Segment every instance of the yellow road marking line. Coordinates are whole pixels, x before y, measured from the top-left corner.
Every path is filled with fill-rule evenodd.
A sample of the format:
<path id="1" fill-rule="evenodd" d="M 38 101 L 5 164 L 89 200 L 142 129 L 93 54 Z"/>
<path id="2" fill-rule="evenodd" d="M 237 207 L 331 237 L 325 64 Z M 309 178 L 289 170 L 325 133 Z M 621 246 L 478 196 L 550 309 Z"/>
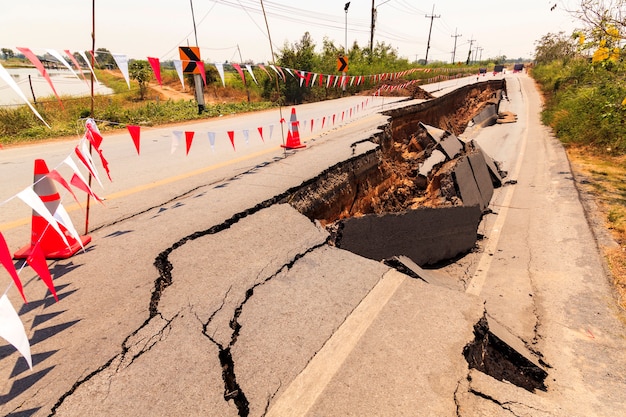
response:
<path id="1" fill-rule="evenodd" d="M 138 186 L 111 194 L 106 196 L 106 201 L 122 198 L 134 194 L 186 179 L 208 172 L 257 157 L 281 149 L 280 147 L 273 147 L 258 152 L 212 165 L 193 171 L 164 179 L 151 183 Z M 0 224 L 0 231 L 6 231 L 11 229 L 29 224 L 31 221 L 31 217 L 26 217 L 9 222 Z M 66 207 L 67 212 L 75 211 L 81 207 L 75 203 Z"/>

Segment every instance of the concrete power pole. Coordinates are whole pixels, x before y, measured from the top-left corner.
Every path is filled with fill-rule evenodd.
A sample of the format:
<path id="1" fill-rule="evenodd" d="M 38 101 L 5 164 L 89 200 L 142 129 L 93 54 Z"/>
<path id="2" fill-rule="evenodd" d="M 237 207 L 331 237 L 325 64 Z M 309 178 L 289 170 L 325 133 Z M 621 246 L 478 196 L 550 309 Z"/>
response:
<path id="1" fill-rule="evenodd" d="M 429 33 L 427 44 L 427 47 L 425 59 L 425 64 L 429 63 L 428 62 L 428 55 L 430 47 L 431 34 L 432 30 L 433 22 L 434 18 L 439 18 L 442 16 L 440 15 L 434 15 L 434 11 L 435 5 L 433 5 L 432 13 L 429 17 L 429 15 L 424 16 L 431 19 Z"/>
<path id="2" fill-rule="evenodd" d="M 455 62 L 455 58 L 457 43 L 457 38 L 462 36 L 462 34 L 457 34 L 458 28 L 455 28 L 455 35 L 451 35 L 451 37 L 454 37 L 454 46 L 451 63 L 454 64 Z"/>
<path id="3" fill-rule="evenodd" d="M 370 60 L 372 59 L 373 51 L 373 42 L 375 25 L 376 15 L 375 0 L 372 0 L 371 19 L 371 24 L 370 45 Z"/>
<path id="4" fill-rule="evenodd" d="M 476 40 L 470 39 L 469 44 L 470 42 L 468 56 L 467 58 L 466 65 L 470 65 L 471 56 L 472 50 L 472 46 L 475 41 Z"/>

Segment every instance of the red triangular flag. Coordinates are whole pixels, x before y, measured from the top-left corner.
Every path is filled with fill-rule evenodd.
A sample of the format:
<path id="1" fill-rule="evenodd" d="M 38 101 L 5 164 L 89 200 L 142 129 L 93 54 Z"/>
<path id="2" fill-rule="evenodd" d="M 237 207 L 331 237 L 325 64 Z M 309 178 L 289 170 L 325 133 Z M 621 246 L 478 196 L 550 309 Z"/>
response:
<path id="1" fill-rule="evenodd" d="M 148 60 L 153 70 L 157 80 L 160 86 L 161 85 L 162 86 L 160 67 L 159 59 L 157 58 L 152 57 L 148 57 Z"/>
<path id="2" fill-rule="evenodd" d="M 63 50 L 70 59 L 74 65 L 78 73 L 82 78 L 86 83 L 87 81 L 87 80 L 80 66 L 80 65 L 72 53 L 68 50 Z"/>
<path id="3" fill-rule="evenodd" d="M 93 176 L 97 178 L 99 177 L 92 167 L 91 163 L 89 163 L 83 154 L 78 145 L 75 148 L 75 153 L 81 162 L 88 170 L 91 174 Z"/>
<path id="4" fill-rule="evenodd" d="M 87 138 L 92 144 L 98 150 L 103 140 L 103 138 L 99 132 L 93 121 L 88 121 L 85 126 L 87 130 L 86 135 Z"/>
<path id="5" fill-rule="evenodd" d="M 271 75 L 265 67 L 265 66 L 261 64 L 257 65 L 267 74 L 271 81 L 272 78 Z"/>
<path id="6" fill-rule="evenodd" d="M 243 82 L 244 82 L 245 85 L 245 76 L 239 64 L 231 63 L 231 64 L 237 71 L 241 77 Z"/>
<path id="7" fill-rule="evenodd" d="M 229 131 L 227 132 L 229 137 L 234 150 L 236 151 L 234 141 L 234 131 Z"/>
<path id="8" fill-rule="evenodd" d="M 64 109 L 63 103 L 62 103 L 60 98 L 46 70 L 41 62 L 33 52 L 28 48 L 17 47 L 18 50 L 23 53 L 25 57 L 29 59 L 45 79 L 51 88 L 57 99 L 62 108 Z"/>
<path id="9" fill-rule="evenodd" d="M 102 203 L 103 200 L 95 194 L 87 184 L 86 184 L 75 172 L 70 181 L 71 184 L 88 194 L 92 196 L 93 198 Z"/>
<path id="10" fill-rule="evenodd" d="M 127 128 L 130 134 L 138 154 L 139 156 L 140 152 L 140 126 L 131 125 L 127 125 Z"/>
<path id="11" fill-rule="evenodd" d="M 102 150 L 98 148 L 97 147 L 96 151 L 100 157 L 101 162 L 102 166 L 105 170 L 106 174 L 110 181 L 112 181 L 110 174 L 109 165 L 108 167 L 108 162 L 103 155 Z"/>
<path id="12" fill-rule="evenodd" d="M 45 257 L 39 245 L 37 243 L 33 248 L 30 254 L 26 259 L 26 261 L 31 267 L 41 278 L 44 282 L 58 303 L 58 298 L 48 267 Z"/>
<path id="13" fill-rule="evenodd" d="M 186 154 L 187 156 L 191 147 L 194 135 L 194 132 L 192 131 L 185 131 L 186 147 Z"/>
<path id="14" fill-rule="evenodd" d="M 5 240 L 1 232 L 0 235 L 0 262 L 5 268 L 11 276 L 15 284 L 25 303 L 28 303 L 24 295 L 23 290 L 22 284 L 20 280 L 14 265 L 12 261 L 12 258 Z"/>
<path id="15" fill-rule="evenodd" d="M 263 142 L 264 142 L 263 132 L 263 128 L 262 127 L 258 127 L 258 131 Z"/>
<path id="16" fill-rule="evenodd" d="M 200 71 L 201 76 L 205 85 L 207 84 L 206 79 L 206 73 L 204 63 L 201 61 L 197 61 L 196 63 Z"/>
<path id="17" fill-rule="evenodd" d="M 71 188 L 65 179 L 61 176 L 59 172 L 55 170 L 52 170 L 46 174 L 49 178 L 56 181 L 60 184 L 67 190 L 68 190 L 73 197 L 76 202 L 77 202 L 82 209 L 82 206 Z"/>

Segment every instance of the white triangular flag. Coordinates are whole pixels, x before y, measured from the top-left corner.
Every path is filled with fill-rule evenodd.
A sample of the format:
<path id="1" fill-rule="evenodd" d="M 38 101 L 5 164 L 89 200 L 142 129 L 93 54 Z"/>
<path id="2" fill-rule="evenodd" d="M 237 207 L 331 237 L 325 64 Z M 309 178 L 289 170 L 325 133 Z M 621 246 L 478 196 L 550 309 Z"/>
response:
<path id="1" fill-rule="evenodd" d="M 97 85 L 99 85 L 100 84 L 95 74 L 95 72 L 91 65 L 90 60 L 89 60 L 84 52 L 85 51 L 78 51 L 78 52 L 84 60 L 86 63 L 92 74 Z"/>
<path id="2" fill-rule="evenodd" d="M 39 113 L 28 100 L 23 93 L 19 87 L 12 78 L 10 74 L 4 69 L 0 63 L 0 78 L 8 84 L 16 93 L 30 108 L 33 112 L 47 127 L 51 129 L 51 128 L 42 117 Z"/>
<path id="3" fill-rule="evenodd" d="M 69 215 L 63 205 L 59 204 L 54 214 L 54 218 L 58 221 L 58 223 L 65 227 L 65 228 L 70 234 L 80 245 L 84 249 L 80 236 L 74 226 L 71 220 Z"/>
<path id="4" fill-rule="evenodd" d="M 22 323 L 17 313 L 10 302 L 6 294 L 4 294 L 0 299 L 0 336 L 16 348 L 26 360 L 31 370 L 32 370 L 32 360 L 29 341 Z"/>
<path id="5" fill-rule="evenodd" d="M 184 79 L 184 75 L 183 71 L 182 62 L 181 60 L 174 60 L 173 62 L 179 78 L 181 82 L 183 90 L 185 88 Z"/>
<path id="6" fill-rule="evenodd" d="M 171 148 L 171 154 L 173 154 L 179 146 L 182 141 L 183 133 L 182 131 L 173 131 L 172 141 Z"/>
<path id="7" fill-rule="evenodd" d="M 61 62 L 77 79 L 81 80 L 80 76 L 77 74 L 71 66 L 60 53 L 53 49 L 46 49 L 47 52 Z"/>
<path id="8" fill-rule="evenodd" d="M 208 134 L 210 145 L 213 151 L 215 150 L 215 141 L 216 133 L 214 132 L 208 132 Z"/>
<path id="9" fill-rule="evenodd" d="M 129 89 L 131 88 L 130 85 L 129 75 L 128 62 L 128 58 L 126 55 L 122 54 L 111 54 L 115 61 L 118 67 L 122 73 L 127 84 Z"/>
<path id="10" fill-rule="evenodd" d="M 28 187 L 16 195 L 20 199 L 35 211 L 48 222 L 53 229 L 58 233 L 64 242 L 66 246 L 70 247 L 64 235 L 60 229 L 58 223 L 40 198 L 31 187 Z"/>
<path id="11" fill-rule="evenodd" d="M 256 84 L 258 85 L 258 81 L 256 80 L 255 76 L 251 67 L 251 65 L 246 65 L 246 68 L 249 73 Z"/>
<path id="12" fill-rule="evenodd" d="M 64 163 L 70 167 L 74 172 L 81 180 L 84 184 L 87 184 L 87 182 L 83 175 L 81 173 L 74 161 L 71 158 L 71 156 L 69 156 L 62 162 Z"/>
<path id="13" fill-rule="evenodd" d="M 245 139 L 245 143 L 248 144 L 249 144 L 249 130 L 244 128 L 243 133 Z"/>
<path id="14" fill-rule="evenodd" d="M 220 76 L 224 87 L 225 87 L 225 81 L 223 64 L 221 63 L 216 63 L 214 64 Z"/>

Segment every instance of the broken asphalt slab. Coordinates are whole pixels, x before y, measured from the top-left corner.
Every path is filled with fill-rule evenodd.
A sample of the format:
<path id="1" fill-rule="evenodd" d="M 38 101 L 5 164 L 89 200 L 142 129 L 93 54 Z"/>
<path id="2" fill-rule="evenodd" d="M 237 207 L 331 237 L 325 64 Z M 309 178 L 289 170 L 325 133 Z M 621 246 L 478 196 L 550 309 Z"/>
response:
<path id="1" fill-rule="evenodd" d="M 481 217 L 481 210 L 478 205 L 467 207 L 463 206 L 432 208 L 424 207 L 397 213 L 373 214 L 343 220 L 339 237 L 336 242 L 337 246 L 374 260 L 381 260 L 404 254 L 419 265 L 434 264 L 441 261 L 451 259 L 460 254 L 470 251 L 475 245 L 477 237 L 477 230 Z"/>

